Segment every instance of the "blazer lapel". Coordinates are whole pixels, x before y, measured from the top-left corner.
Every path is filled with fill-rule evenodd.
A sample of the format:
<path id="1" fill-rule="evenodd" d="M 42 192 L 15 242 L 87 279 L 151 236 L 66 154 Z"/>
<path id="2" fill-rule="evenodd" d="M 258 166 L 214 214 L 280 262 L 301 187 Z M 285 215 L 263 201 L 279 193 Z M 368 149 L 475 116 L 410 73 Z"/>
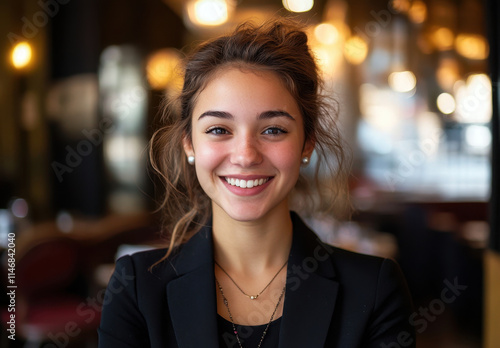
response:
<path id="1" fill-rule="evenodd" d="M 179 348 L 197 347 L 218 348 L 217 312 L 213 258 L 211 227 L 206 226 L 186 243 L 178 254 L 172 259 L 172 265 L 180 277 L 169 282 L 167 286 L 167 298 L 172 322 Z"/>
<path id="2" fill-rule="evenodd" d="M 334 280 L 335 272 L 329 256 L 334 250 L 319 241 L 317 236 L 304 224 L 296 214 L 292 213 L 294 232 L 292 246 L 288 264 L 287 286 L 280 335 L 280 348 L 301 347 L 308 347 L 313 348 L 324 347 L 335 307 L 339 286 L 338 282 Z"/>
<path id="3" fill-rule="evenodd" d="M 319 241 L 317 236 L 308 228 L 296 214 L 292 212 L 292 218 L 294 229 L 292 245 L 288 263 L 287 285 L 280 334 L 279 348 L 307 347 L 311 348 L 324 347 L 334 310 L 339 285 L 335 279 L 335 272 L 329 256 L 334 250 Z M 211 222 L 188 241 L 177 255 L 173 257 L 171 262 L 179 277 L 169 282 L 166 292 L 172 322 L 179 348 L 201 347 L 208 348 L 218 348 L 217 307 L 216 301 Z"/>

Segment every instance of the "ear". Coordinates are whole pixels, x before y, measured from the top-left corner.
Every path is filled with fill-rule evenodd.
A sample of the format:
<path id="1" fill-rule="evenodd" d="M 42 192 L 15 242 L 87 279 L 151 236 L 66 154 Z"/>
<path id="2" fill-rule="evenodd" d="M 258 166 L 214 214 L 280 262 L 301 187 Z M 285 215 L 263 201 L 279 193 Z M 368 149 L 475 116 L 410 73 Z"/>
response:
<path id="1" fill-rule="evenodd" d="M 186 134 L 184 134 L 182 140 L 184 151 L 187 157 L 188 156 L 192 156 L 194 155 L 194 151 L 190 137 Z"/>
<path id="2" fill-rule="evenodd" d="M 314 150 L 315 146 L 315 141 L 312 139 L 307 139 L 305 142 L 302 152 L 302 157 L 306 157 L 310 158 Z"/>

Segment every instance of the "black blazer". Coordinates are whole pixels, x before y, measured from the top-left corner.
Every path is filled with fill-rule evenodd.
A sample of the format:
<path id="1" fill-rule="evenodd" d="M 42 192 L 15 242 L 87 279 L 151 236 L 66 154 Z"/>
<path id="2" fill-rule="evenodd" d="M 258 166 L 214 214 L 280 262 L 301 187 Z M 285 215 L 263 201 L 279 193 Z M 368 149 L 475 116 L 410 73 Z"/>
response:
<path id="1" fill-rule="evenodd" d="M 301 220 L 296 214 L 292 212 L 293 238 L 289 259 L 285 299 L 280 331 L 279 348 L 360 347 L 415 347 L 415 332 L 408 320 L 412 310 L 410 297 L 402 274 L 394 261 L 350 252 L 324 244 Z M 218 340 L 216 295 L 211 226 L 205 226 L 173 255 L 150 271 L 149 267 L 163 256 L 166 250 L 155 250 L 122 257 L 117 261 L 115 271 L 109 283 L 104 300 L 99 336 L 99 347 L 142 347 L 219 348 Z"/>

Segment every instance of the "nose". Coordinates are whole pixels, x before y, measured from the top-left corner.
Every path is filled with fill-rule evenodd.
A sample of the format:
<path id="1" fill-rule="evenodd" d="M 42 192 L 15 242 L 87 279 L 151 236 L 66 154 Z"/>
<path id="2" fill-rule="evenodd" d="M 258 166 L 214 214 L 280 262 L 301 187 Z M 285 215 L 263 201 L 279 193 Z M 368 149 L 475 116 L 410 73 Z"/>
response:
<path id="1" fill-rule="evenodd" d="M 231 163 L 243 167 L 250 167 L 254 165 L 258 164 L 262 162 L 262 153 L 261 153 L 258 141 L 254 136 L 248 135 L 243 136 L 235 140 L 234 146 L 231 157 Z"/>

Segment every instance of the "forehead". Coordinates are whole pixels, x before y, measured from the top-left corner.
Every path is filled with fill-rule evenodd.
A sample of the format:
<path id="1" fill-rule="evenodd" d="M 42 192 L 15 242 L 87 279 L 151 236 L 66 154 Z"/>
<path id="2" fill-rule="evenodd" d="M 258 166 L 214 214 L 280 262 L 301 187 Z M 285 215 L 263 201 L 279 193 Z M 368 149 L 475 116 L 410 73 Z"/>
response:
<path id="1" fill-rule="evenodd" d="M 236 67 L 232 66 L 224 69 L 218 69 L 207 82 L 205 86 L 199 93 L 195 101 L 194 110 L 209 107 L 219 107 L 236 108 L 243 105 L 247 108 L 257 108 L 259 107 L 275 109 L 298 109 L 296 101 L 278 75 L 274 71 L 244 67 Z"/>

